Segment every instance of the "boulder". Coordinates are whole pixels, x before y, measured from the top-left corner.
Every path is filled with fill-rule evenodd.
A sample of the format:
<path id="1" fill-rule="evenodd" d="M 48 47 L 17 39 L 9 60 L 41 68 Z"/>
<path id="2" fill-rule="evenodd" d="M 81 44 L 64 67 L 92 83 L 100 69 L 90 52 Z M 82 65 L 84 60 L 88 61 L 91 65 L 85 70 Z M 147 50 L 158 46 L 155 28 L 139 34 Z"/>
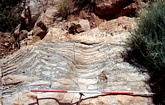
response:
<path id="1" fill-rule="evenodd" d="M 20 47 L 20 42 L 26 38 L 27 38 L 28 34 L 28 31 L 26 30 L 21 30 L 20 32 L 16 31 L 18 32 L 15 32 L 13 36 L 14 36 L 15 42 L 18 47 Z"/>
<path id="2" fill-rule="evenodd" d="M 81 19 L 80 18 L 79 23 L 81 27 L 81 31 L 86 31 L 90 30 L 90 24 L 88 20 Z"/>
<path id="3" fill-rule="evenodd" d="M 134 0 L 97 0 L 95 4 L 95 13 L 99 15 L 114 15 L 115 13 L 115 15 L 119 13 L 120 13 L 121 10 L 125 7 L 134 2 Z"/>
<path id="4" fill-rule="evenodd" d="M 50 26 L 53 22 L 53 17 L 57 15 L 57 11 L 58 12 L 56 8 L 50 7 L 46 9 L 46 11 L 41 14 L 34 26 L 33 31 L 33 36 L 31 44 L 33 43 L 37 43 L 36 42 L 43 39 L 47 33 L 47 31 Z"/>
<path id="5" fill-rule="evenodd" d="M 57 15 L 57 11 L 58 12 L 56 8 L 49 6 L 51 7 L 47 7 L 43 12 L 35 16 L 34 16 L 32 20 L 34 20 L 31 24 L 30 22 L 29 28 L 27 25 L 27 30 L 30 31 L 30 37 L 27 38 L 23 41 L 21 41 L 21 45 L 24 45 L 22 46 L 26 45 L 33 44 L 44 38 L 47 33 L 47 30 L 49 26 L 53 23 L 53 17 Z M 19 33 L 17 31 L 21 30 L 23 28 L 19 29 L 19 27 L 15 33 Z M 28 23 L 28 22 L 29 21 L 25 22 Z"/>
<path id="6" fill-rule="evenodd" d="M 28 31 L 26 30 L 21 30 L 19 34 L 18 39 L 19 42 L 25 39 L 25 37 L 26 39 L 28 35 Z"/>
<path id="7" fill-rule="evenodd" d="M 73 21 L 69 24 L 71 25 L 66 27 L 69 27 L 69 33 L 75 34 L 76 33 L 84 32 L 90 30 L 90 24 L 88 20 L 82 19 L 77 20 L 79 21 Z"/>
<path id="8" fill-rule="evenodd" d="M 137 2 L 136 3 L 132 3 L 129 5 L 123 8 L 117 17 L 121 16 L 125 16 L 130 14 L 136 11 L 136 10 L 140 5 L 142 3 Z"/>

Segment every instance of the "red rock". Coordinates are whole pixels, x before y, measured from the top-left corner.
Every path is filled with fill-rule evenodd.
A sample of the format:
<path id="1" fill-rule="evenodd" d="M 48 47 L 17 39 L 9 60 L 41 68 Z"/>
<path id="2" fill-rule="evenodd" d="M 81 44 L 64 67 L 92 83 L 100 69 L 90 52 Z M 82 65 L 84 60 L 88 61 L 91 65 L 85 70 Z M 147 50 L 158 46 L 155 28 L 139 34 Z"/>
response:
<path id="1" fill-rule="evenodd" d="M 95 13 L 99 15 L 111 15 L 120 13 L 121 10 L 128 5 L 134 2 L 133 0 L 97 0 L 95 7 Z"/>
<path id="2" fill-rule="evenodd" d="M 139 6 L 139 4 L 137 3 L 131 3 L 131 4 L 122 9 L 121 12 L 118 16 L 125 16 L 130 14 L 134 12 L 135 12 L 135 11 Z"/>

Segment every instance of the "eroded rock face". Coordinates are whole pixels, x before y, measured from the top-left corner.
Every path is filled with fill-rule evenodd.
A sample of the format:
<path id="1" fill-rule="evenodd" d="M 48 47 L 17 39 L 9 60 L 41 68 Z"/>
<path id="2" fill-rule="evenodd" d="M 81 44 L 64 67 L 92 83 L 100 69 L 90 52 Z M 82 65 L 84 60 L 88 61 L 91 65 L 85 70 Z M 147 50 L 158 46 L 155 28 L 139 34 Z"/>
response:
<path id="1" fill-rule="evenodd" d="M 104 22 L 97 27 L 88 31 L 80 33 L 75 35 L 71 34 L 64 34 L 67 33 L 58 28 L 52 27 L 50 29 L 47 34 L 43 40 L 44 42 L 53 41 L 73 41 L 81 43 L 92 44 L 100 43 L 106 41 L 113 42 L 112 36 L 113 36 L 117 39 L 114 39 L 117 41 L 121 38 L 117 35 L 124 33 L 128 33 L 128 30 L 133 26 L 135 25 L 134 18 L 130 18 L 125 16 L 123 17 L 119 17 L 119 18 Z M 61 35 L 62 34 L 64 35 Z"/>
<path id="2" fill-rule="evenodd" d="M 22 13 L 21 18 L 21 30 L 25 29 L 26 30 L 30 31 L 33 29 L 35 22 L 38 20 L 39 16 L 44 12 L 49 10 L 47 10 L 48 8 L 49 7 L 55 5 L 58 3 L 59 3 L 60 0 L 38 0 L 40 1 L 36 0 L 26 0 L 25 4 L 25 8 Z M 51 12 L 50 14 L 52 14 Z"/>
<path id="3" fill-rule="evenodd" d="M 112 36 L 116 34 L 119 34 L 124 32 L 128 32 L 128 30 L 130 30 L 134 25 L 135 27 L 135 23 L 134 19 L 136 18 L 130 18 L 125 16 L 121 16 L 123 17 L 120 17 L 116 19 L 111 20 L 103 23 L 98 26 L 99 29 L 104 32 L 111 34 Z"/>
<path id="4" fill-rule="evenodd" d="M 138 8 L 138 4 L 136 3 L 131 3 L 131 4 L 127 6 L 122 9 L 119 16 L 126 16 L 132 13 Z"/>
<path id="5" fill-rule="evenodd" d="M 43 39 L 47 33 L 47 31 L 49 27 L 53 22 L 53 17 L 56 16 L 58 11 L 57 10 L 55 7 L 50 7 L 52 6 L 48 7 L 45 7 L 45 13 L 43 10 L 40 14 L 36 15 L 38 16 L 37 19 L 35 15 L 34 18 L 36 19 L 35 22 L 32 23 L 30 27 L 32 27 L 27 29 L 27 30 L 31 30 L 32 28 L 32 38 L 29 38 L 23 41 L 25 42 L 22 43 L 27 43 L 27 45 L 33 44 Z M 21 30 L 21 26 L 20 28 L 17 33 L 20 33 L 19 30 Z M 28 24 L 27 27 L 29 27 Z"/>
<path id="6" fill-rule="evenodd" d="M 82 19 L 77 20 L 79 21 L 73 21 L 71 22 L 67 25 L 69 33 L 74 34 L 82 32 L 89 31 L 90 29 L 90 24 L 88 20 Z"/>
<path id="7" fill-rule="evenodd" d="M 28 105 L 37 104 L 37 102 L 42 105 L 51 105 L 53 104 L 58 105 L 78 103 L 79 97 L 80 97 L 78 93 L 32 93 L 31 90 L 36 89 L 59 89 L 88 91 L 131 91 L 143 93 L 150 91 L 149 86 L 143 82 L 149 78 L 148 73 L 141 74 L 138 72 L 138 68 L 135 68 L 128 63 L 123 61 L 123 58 L 120 56 L 121 52 L 125 51 L 125 42 L 129 34 L 126 30 L 120 33 L 116 33 L 113 35 L 109 34 L 108 31 L 110 27 L 106 29 L 102 27 L 113 24 L 110 22 L 106 22 L 106 23 L 94 29 L 75 35 L 68 35 L 64 36 L 65 32 L 59 29 L 59 30 L 53 27 L 48 29 L 48 34 L 44 37 L 42 41 L 38 42 L 37 44 L 26 47 L 21 48 L 18 52 L 5 58 L 0 60 L 1 73 L 1 82 L 0 89 L 2 92 L 1 96 L 2 97 L 2 103 L 5 105 L 19 105 L 26 104 Z M 132 104 L 137 105 L 143 105 L 147 104 L 152 105 L 151 97 L 144 97 L 121 95 L 113 96 L 115 95 L 104 96 L 96 94 L 90 94 L 84 93 L 83 100 L 81 101 L 81 105 L 115 105 L 113 104 L 122 105 L 128 105 Z M 122 17 L 125 23 L 130 23 L 125 20 L 130 19 Z M 117 21 L 121 24 L 124 26 L 124 22 Z M 113 20 L 115 24 L 117 20 Z M 122 20 L 120 17 L 118 20 Z"/>
<path id="8" fill-rule="evenodd" d="M 36 43 L 37 42 L 43 39 L 48 32 L 50 25 L 54 24 L 53 22 L 53 18 L 56 19 L 55 17 L 59 14 L 58 13 L 57 9 L 53 6 L 52 5 L 50 1 L 45 1 L 30 0 L 26 1 L 26 7 L 23 13 L 24 14 L 22 19 L 23 19 L 22 23 L 19 30 L 23 30 L 22 26 L 25 26 L 25 29 L 28 31 L 32 30 L 32 38 L 29 38 L 25 40 L 22 42 L 20 43 L 27 43 L 27 45 Z M 129 14 L 136 9 L 137 5 L 136 4 L 138 3 L 132 3 L 131 5 L 132 0 L 120 0 L 112 1 L 114 0 L 106 1 L 98 0 L 96 3 L 96 13 L 100 11 L 100 13 L 106 13 L 101 15 L 115 14 L 117 17 Z M 84 32 L 90 30 L 90 28 L 95 26 L 101 23 L 102 22 L 98 22 L 97 24 L 97 18 L 91 14 L 91 16 L 95 17 L 94 20 L 90 19 L 89 20 L 85 19 L 80 19 L 76 20 L 78 22 L 73 24 L 75 25 L 70 25 L 68 29 L 69 33 L 75 34 L 76 33 Z M 56 0 L 53 2 L 52 0 L 52 2 L 54 5 L 58 3 L 60 1 Z M 86 17 L 87 18 L 88 16 L 83 16 Z M 76 21 L 75 20 L 71 20 L 74 21 Z M 122 11 L 121 9 L 122 7 Z M 83 12 L 79 12 L 81 13 Z M 82 15 L 84 14 L 80 14 Z M 26 42 L 27 41 L 29 42 Z"/>
<path id="9" fill-rule="evenodd" d="M 15 42 L 17 41 L 16 40 L 12 34 L 7 32 L 6 33 L 0 32 L 0 58 L 1 58 L 13 53 L 15 49 L 16 51 L 17 47 Z"/>
<path id="10" fill-rule="evenodd" d="M 128 15 L 133 12 L 134 12 L 137 7 L 137 6 L 136 2 L 135 4 L 131 4 L 136 1 L 132 0 L 97 0 L 96 3 L 95 9 L 95 13 L 99 15 L 115 15 L 115 16 L 121 13 L 122 13 L 122 16 L 124 16 Z"/>

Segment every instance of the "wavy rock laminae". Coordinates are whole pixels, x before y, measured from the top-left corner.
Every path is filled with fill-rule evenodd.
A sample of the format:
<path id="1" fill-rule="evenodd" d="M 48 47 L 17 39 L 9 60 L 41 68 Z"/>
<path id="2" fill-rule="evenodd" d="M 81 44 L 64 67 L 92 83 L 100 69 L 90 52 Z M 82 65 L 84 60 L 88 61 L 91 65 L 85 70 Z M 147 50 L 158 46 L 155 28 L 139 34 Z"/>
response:
<path id="1" fill-rule="evenodd" d="M 16 101 L 18 98 L 18 96 L 13 98 L 13 95 L 20 94 L 25 92 L 29 94 L 32 89 L 56 89 L 79 90 L 88 90 L 92 91 L 96 90 L 103 91 L 126 91 L 147 92 L 147 85 L 143 82 L 149 76 L 146 74 L 139 74 L 136 68 L 132 67 L 128 63 L 124 62 L 120 55 L 120 54 L 124 49 L 123 45 L 118 44 L 112 44 L 107 42 L 99 43 L 100 44 L 85 45 L 80 43 L 72 42 L 49 42 L 45 43 L 40 43 L 33 46 L 26 47 L 20 50 L 13 55 L 1 60 L 1 71 L 2 83 L 1 87 L 2 93 L 3 100 L 4 105 L 12 105 L 13 101 L 19 105 L 20 101 Z M 150 102 L 147 98 L 142 98 L 143 102 L 149 101 Z M 95 104 L 99 101 L 92 101 L 91 104 Z M 72 99 L 63 99 L 65 102 Z M 74 97 L 74 94 L 69 95 Z M 32 96 L 37 94 L 33 94 L 29 96 Z M 58 95 L 57 99 L 60 99 Z M 104 104 L 107 103 L 105 100 Z M 35 100 L 35 98 L 32 99 Z"/>

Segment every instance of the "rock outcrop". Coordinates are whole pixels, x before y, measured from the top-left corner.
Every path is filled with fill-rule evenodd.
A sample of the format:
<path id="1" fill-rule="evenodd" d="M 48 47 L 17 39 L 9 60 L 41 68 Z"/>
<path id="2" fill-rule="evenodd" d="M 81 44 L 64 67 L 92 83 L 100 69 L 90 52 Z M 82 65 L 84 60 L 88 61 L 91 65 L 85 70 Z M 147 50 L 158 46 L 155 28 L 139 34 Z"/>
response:
<path id="1" fill-rule="evenodd" d="M 86 12 L 81 10 L 80 15 L 85 15 L 86 19 L 79 18 L 68 22 L 66 21 L 59 21 L 57 16 L 58 10 L 53 6 L 61 0 L 26 0 L 26 7 L 22 16 L 22 23 L 17 28 L 12 38 L 7 38 L 3 44 L 0 43 L 0 48 L 5 46 L 7 51 L 12 48 L 9 41 L 13 42 L 17 46 L 21 46 L 20 50 L 15 53 L 0 60 L 0 102 L 3 105 L 36 105 L 34 104 L 43 105 L 69 105 L 78 104 L 79 99 L 80 97 L 78 93 L 35 93 L 30 91 L 34 89 L 62 89 L 80 91 L 131 91 L 139 93 L 146 93 L 150 91 L 149 86 L 144 81 L 150 77 L 147 73 L 141 74 L 138 72 L 138 68 L 135 68 L 128 63 L 123 61 L 120 53 L 126 51 L 125 43 L 129 35 L 128 29 L 134 24 L 134 18 L 125 17 L 119 17 L 130 13 L 137 8 L 137 4 L 131 0 L 97 0 L 95 10 L 96 13 L 100 15 L 114 15 L 119 18 L 109 21 L 105 21 L 96 16 L 93 12 L 89 18 Z M 147 97 L 124 95 L 107 95 L 84 93 L 85 94 L 82 98 L 80 105 L 129 105 L 133 104 L 136 105 L 153 105 L 151 97 L 145 96 Z M 73 33 L 69 33 L 69 27 Z M 68 29 L 65 29 L 67 25 Z M 0 34 L 3 38 L 3 34 Z M 96 27 L 92 29 L 91 27 Z"/>
<path id="2" fill-rule="evenodd" d="M 44 6 L 40 8 L 40 6 L 38 7 L 38 6 L 41 2 L 42 1 L 38 1 L 39 3 L 36 8 L 37 8 L 39 8 L 34 10 L 34 6 L 36 6 L 32 3 L 35 1 L 35 3 L 38 2 L 34 0 L 30 0 L 28 4 L 28 0 L 26 3 L 27 3 L 25 10 L 22 12 L 21 23 L 16 29 L 14 33 L 14 37 L 16 41 L 16 42 L 19 47 L 33 44 L 43 39 L 47 33 L 47 31 L 49 27 L 53 22 L 54 15 L 55 16 L 56 16 L 58 11 L 53 7 L 47 4 L 41 4 L 44 5 Z M 39 11 L 36 11 L 37 9 Z M 31 2 L 32 4 L 30 4 Z M 26 34 L 25 32 L 26 30 Z"/>
<path id="3" fill-rule="evenodd" d="M 2 58 L 13 53 L 17 48 L 18 50 L 16 43 L 15 44 L 16 41 L 14 37 L 11 33 L 5 32 L 7 33 L 0 32 L 0 58 Z"/>
<path id="4" fill-rule="evenodd" d="M 22 41 L 17 41 L 18 43 L 16 44 L 20 47 L 21 46 L 30 45 L 35 43 L 43 39 L 48 32 L 50 26 L 54 25 L 54 23 L 58 24 L 55 26 L 57 26 L 62 23 L 63 25 L 67 23 L 68 25 L 68 22 L 59 22 L 58 17 L 58 10 L 52 5 L 55 5 L 61 1 L 57 0 L 53 0 L 47 1 L 39 0 L 41 1 L 35 0 L 27 0 L 25 4 L 25 9 L 22 13 L 21 24 L 17 29 L 14 34 L 14 35 L 19 37 L 21 29 L 22 30 L 27 30 L 28 32 L 32 32 L 32 34 L 24 40 Z M 120 0 L 112 1 L 114 0 L 106 1 L 98 0 L 97 2 L 96 0 L 95 12 L 100 15 L 108 15 L 115 14 L 114 16 L 118 17 L 121 16 L 129 14 L 137 8 L 139 4 L 137 3 L 139 2 L 134 2 L 131 0 Z M 91 13 L 88 17 L 88 14 L 81 10 L 79 16 L 82 17 L 76 20 L 72 19 L 72 14 L 70 19 L 69 17 L 70 26 L 69 24 L 67 29 L 68 33 L 73 34 L 82 32 L 90 30 L 90 28 L 96 27 L 105 20 L 101 19 L 93 13 L 94 14 Z M 110 34 L 114 34 L 112 31 Z M 86 19 L 81 19 L 81 18 L 85 18 Z M 66 29 L 63 27 L 62 25 L 63 29 Z M 20 39 L 16 39 L 14 40 L 18 40 Z M 128 26 L 124 27 L 127 28 L 127 27 Z"/>
<path id="5" fill-rule="evenodd" d="M 133 14 L 139 6 L 140 4 L 139 5 L 137 1 L 136 3 L 132 3 L 129 5 L 123 8 L 119 14 L 118 13 L 117 17 L 122 16 L 126 16 L 131 14 L 132 13 Z"/>
<path id="6" fill-rule="evenodd" d="M 48 7 L 52 6 L 58 3 L 60 0 L 26 0 L 25 4 L 25 8 L 22 13 L 21 18 L 21 31 L 23 28 L 23 30 L 25 29 L 29 31 L 30 31 L 32 30 L 34 26 L 36 21 L 37 21 L 39 16 L 44 12 L 46 11 Z"/>
<path id="7" fill-rule="evenodd" d="M 49 29 L 47 34 L 41 42 L 40 40 L 37 44 L 21 48 L 19 51 L 5 58 L 0 60 L 1 72 L 1 82 L 0 88 L 2 92 L 2 101 L 3 105 L 20 105 L 24 104 L 31 105 L 36 104 L 47 105 L 51 105 L 53 104 L 58 105 L 67 104 L 69 105 L 78 103 L 79 97 L 80 97 L 78 93 L 32 93 L 31 90 L 36 89 L 59 89 L 88 91 L 130 91 L 146 93 L 151 89 L 149 87 L 144 81 L 149 78 L 148 73 L 139 74 L 138 69 L 133 67 L 128 63 L 124 62 L 120 55 L 121 52 L 125 51 L 125 46 L 124 42 L 127 38 L 129 34 L 125 27 L 121 33 L 116 33 L 112 36 L 107 29 L 103 28 L 106 25 L 111 25 L 113 22 L 107 22 L 102 25 L 97 28 L 75 35 L 65 35 L 65 31 L 63 31 L 58 28 L 53 27 Z M 152 104 L 151 97 L 130 96 L 124 95 L 109 95 L 89 94 L 83 93 L 86 95 L 82 97 L 81 105 L 103 105 L 115 104 L 122 105 L 139 104 L 143 105 L 148 104 Z M 130 20 L 123 16 L 123 20 L 129 21 Z M 124 22 L 122 22 L 118 22 L 124 26 Z"/>
<path id="8" fill-rule="evenodd" d="M 77 20 L 79 21 L 73 21 L 66 25 L 68 26 L 65 27 L 69 28 L 65 30 L 68 30 L 70 34 L 74 34 L 82 32 L 89 31 L 90 29 L 90 24 L 88 20 L 82 19 Z"/>
<path id="9" fill-rule="evenodd" d="M 95 13 L 99 15 L 114 15 L 115 17 L 122 16 L 126 16 L 130 14 L 131 13 L 135 12 L 136 9 L 139 5 L 139 3 L 134 1 L 135 0 L 97 0 L 95 6 Z"/>
<path id="10" fill-rule="evenodd" d="M 30 44 L 33 44 L 43 39 L 47 33 L 48 31 L 49 26 L 53 23 L 53 19 L 55 15 L 56 16 L 58 11 L 56 11 L 58 10 L 52 7 L 50 7 L 46 9 L 46 11 L 42 13 L 40 17 L 38 18 L 37 22 L 36 22 L 32 32 L 33 34 L 33 36 Z"/>

